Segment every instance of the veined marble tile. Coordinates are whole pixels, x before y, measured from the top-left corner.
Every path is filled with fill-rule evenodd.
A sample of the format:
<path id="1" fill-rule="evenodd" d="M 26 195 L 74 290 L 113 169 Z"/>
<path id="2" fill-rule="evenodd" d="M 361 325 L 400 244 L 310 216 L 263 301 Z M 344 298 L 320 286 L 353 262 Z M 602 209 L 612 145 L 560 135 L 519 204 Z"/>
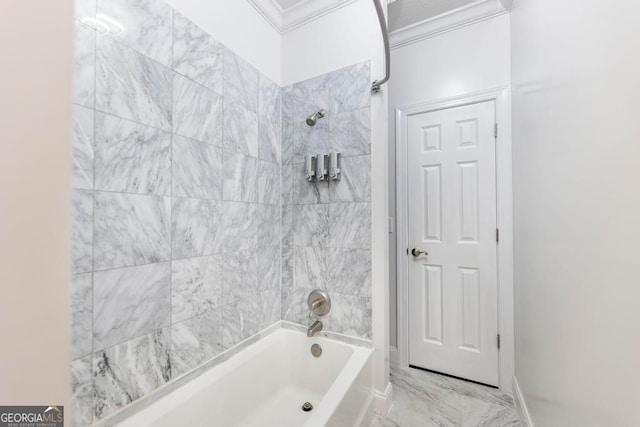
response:
<path id="1" fill-rule="evenodd" d="M 328 276 L 328 264 L 325 250 L 318 247 L 296 247 L 293 248 L 293 287 L 303 287 L 311 289 L 319 288 L 320 289 L 326 289 Z"/>
<path id="2" fill-rule="evenodd" d="M 176 324 L 171 327 L 171 359 L 172 377 L 174 378 L 187 372 L 205 362 L 218 354 L 222 351 L 222 318 L 220 310 L 212 310 L 198 316 L 188 319 Z"/>
<path id="3" fill-rule="evenodd" d="M 294 235 L 295 219 L 295 215 L 298 205 L 283 205 L 282 210 L 282 235 L 281 244 L 284 246 L 292 246 L 294 243 Z"/>
<path id="4" fill-rule="evenodd" d="M 104 349 L 169 325 L 171 305 L 171 263 L 161 263 L 142 266 L 96 272 L 94 274 L 93 311 L 93 342 L 94 350 Z"/>
<path id="5" fill-rule="evenodd" d="M 294 154 L 293 163 L 304 163 L 306 155 L 328 154 L 331 149 L 330 144 L 328 115 L 323 119 L 318 119 L 316 125 L 312 127 L 303 122 L 294 124 Z"/>
<path id="6" fill-rule="evenodd" d="M 223 85 L 223 46 L 209 34 L 178 12 L 174 11 L 173 30 L 173 69 L 178 72 L 222 95 Z"/>
<path id="7" fill-rule="evenodd" d="M 199 315 L 221 306 L 222 289 L 221 256 L 217 255 L 179 260 L 173 260 L 172 265 L 171 308 L 172 323 L 176 323 Z"/>
<path id="8" fill-rule="evenodd" d="M 206 144 L 180 136 L 173 135 L 173 182 L 173 196 L 188 197 L 197 197 L 218 200 L 222 200 L 223 173 L 222 166 L 222 148 Z"/>
<path id="9" fill-rule="evenodd" d="M 331 312 L 326 317 L 325 329 L 331 331 L 362 338 L 371 339 L 372 322 L 371 315 L 371 298 L 359 297 L 332 293 L 331 295 L 332 305 Z"/>
<path id="10" fill-rule="evenodd" d="M 225 151 L 223 157 L 223 200 L 228 201 L 235 201 L 240 202 L 243 198 L 243 177 L 248 166 L 247 157 L 242 154 L 233 152 L 229 153 Z"/>
<path id="11" fill-rule="evenodd" d="M 243 59 L 238 56 L 228 48 L 223 48 L 224 62 L 224 93 L 225 99 L 233 99 L 242 104 L 251 111 L 258 112 L 258 98 L 259 74 L 256 69 Z"/>
<path id="12" fill-rule="evenodd" d="M 172 254 L 174 259 L 202 256 L 220 252 L 224 237 L 224 229 L 222 225 L 222 217 L 223 213 L 221 203 L 202 199 L 185 199 L 179 198 L 173 200 L 172 229 Z"/>
<path id="13" fill-rule="evenodd" d="M 521 427 L 521 422 L 517 413 L 514 407 L 510 407 L 488 403 L 478 399 L 472 398 L 463 398 L 462 427 Z"/>
<path id="14" fill-rule="evenodd" d="M 259 203 L 275 205 L 280 203 L 279 166 L 273 163 L 261 160 L 258 164 L 257 182 L 258 190 L 258 199 Z"/>
<path id="15" fill-rule="evenodd" d="M 329 203 L 330 197 L 330 185 L 328 181 L 320 182 L 308 182 L 305 175 L 304 164 L 294 164 L 292 170 L 293 202 L 297 204 L 308 204 Z"/>
<path id="16" fill-rule="evenodd" d="M 167 132 L 113 116 L 101 113 L 96 113 L 95 158 L 95 190 L 106 191 L 163 195 L 170 195 L 171 187 L 171 135 Z"/>
<path id="17" fill-rule="evenodd" d="M 261 320 L 260 331 L 280 321 L 281 303 L 280 287 L 271 287 L 271 288 L 262 292 L 260 296 L 261 307 L 260 308 L 260 318 Z"/>
<path id="18" fill-rule="evenodd" d="M 374 416 L 373 423 L 372 421 L 371 427 L 402 427 L 394 421 L 384 416 L 377 413 Z"/>
<path id="19" fill-rule="evenodd" d="M 258 159 L 237 153 L 228 153 L 225 149 L 223 164 L 223 200 L 229 201 L 250 202 L 257 203 L 259 199 L 258 176 L 259 172 Z"/>
<path id="20" fill-rule="evenodd" d="M 331 151 L 340 152 L 344 156 L 353 156 L 371 153 L 371 112 L 369 106 L 358 110 L 332 115 L 330 123 L 330 141 Z"/>
<path id="21" fill-rule="evenodd" d="M 226 153 L 232 153 L 234 152 L 257 158 L 259 153 L 259 122 L 257 113 L 250 109 L 245 105 L 235 100 L 228 99 L 225 95 L 224 108 L 224 130 L 223 145 Z"/>
<path id="22" fill-rule="evenodd" d="M 113 115 L 165 130 L 170 132 L 171 126 L 172 71 L 165 67 L 103 35 L 97 35 L 96 88 L 96 109 Z"/>
<path id="23" fill-rule="evenodd" d="M 363 297 L 371 297 L 371 289 L 372 285 L 371 276 L 372 262 L 370 250 L 358 249 L 329 248 L 329 278 L 327 286 L 327 290 L 331 293 L 338 293 L 344 295 Z"/>
<path id="24" fill-rule="evenodd" d="M 282 165 L 281 168 L 281 202 L 283 205 L 290 204 L 294 203 L 293 184 L 292 176 L 295 167 L 296 171 L 302 168 L 302 165 Z"/>
<path id="25" fill-rule="evenodd" d="M 258 284 L 258 262 L 256 249 L 249 249 L 249 250 L 230 252 L 221 255 L 222 289 L 222 302 L 224 306 L 246 298 L 255 297 L 260 291 Z"/>
<path id="26" fill-rule="evenodd" d="M 392 376 L 394 388 L 394 404 L 388 416 L 402 427 L 458 427 L 462 425 L 462 402 L 459 396 L 451 395 L 432 394 L 424 391 L 410 383 L 402 382 L 396 382 L 396 377 Z"/>
<path id="27" fill-rule="evenodd" d="M 259 106 L 258 112 L 261 118 L 264 118 L 273 121 L 282 122 L 282 90 L 279 86 L 263 75 L 259 75 L 259 90 L 258 94 Z"/>
<path id="28" fill-rule="evenodd" d="M 294 123 L 289 123 L 283 122 L 282 130 L 281 156 L 283 165 L 293 163 L 295 159 L 299 158 L 299 156 L 296 157 L 294 150 Z"/>
<path id="29" fill-rule="evenodd" d="M 171 256 L 171 203 L 170 198 L 153 196 L 96 192 L 95 197 L 94 240 L 94 269 L 99 270 L 152 263 L 168 260 Z"/>
<path id="30" fill-rule="evenodd" d="M 306 288 L 291 286 L 283 287 L 281 293 L 281 301 L 282 306 L 281 311 L 283 320 L 289 321 L 306 325 L 311 323 L 309 317 L 309 312 L 307 302 L 308 294 L 314 289 L 310 287 Z"/>
<path id="31" fill-rule="evenodd" d="M 87 272 L 91 271 L 93 264 L 93 244 L 94 240 L 93 231 L 93 214 L 94 210 L 93 197 L 93 192 L 82 190 L 72 190 L 72 234 L 71 238 L 72 248 L 72 274 Z"/>
<path id="32" fill-rule="evenodd" d="M 341 159 L 341 180 L 331 183 L 330 188 L 330 196 L 332 202 L 350 202 L 371 201 L 371 155 L 365 155 L 353 157 L 345 157 Z"/>
<path id="33" fill-rule="evenodd" d="M 94 181 L 94 111 L 74 104 L 73 111 L 73 158 L 72 187 L 75 189 L 81 189 L 92 190 Z"/>
<path id="34" fill-rule="evenodd" d="M 256 297 L 247 298 L 226 306 L 222 310 L 223 327 L 222 342 L 225 350 L 245 339 L 255 334 L 278 320 L 279 306 L 277 299 L 278 292 L 275 288 L 263 292 Z"/>
<path id="35" fill-rule="evenodd" d="M 74 26 L 74 64 L 73 87 L 73 101 L 74 103 L 93 108 L 95 103 L 95 83 L 96 61 L 96 35 L 95 31 L 75 21 Z"/>
<path id="36" fill-rule="evenodd" d="M 331 110 L 329 88 L 329 74 L 323 74 L 300 82 L 293 85 L 293 96 L 316 109 Z M 308 114 L 312 114 L 311 110 Z"/>
<path id="37" fill-rule="evenodd" d="M 81 22 L 84 17 L 90 18 L 94 18 L 96 13 L 96 0 L 74 0 L 74 19 Z"/>
<path id="38" fill-rule="evenodd" d="M 97 353 L 94 355 L 93 364 L 94 388 L 94 411 L 95 419 L 103 418 L 120 408 L 146 395 L 171 379 L 170 346 L 169 328 L 157 330 L 151 333 Z"/>
<path id="39" fill-rule="evenodd" d="M 172 24 L 172 9 L 166 2 L 159 0 L 97 0 L 97 16 L 104 15 L 121 25 L 123 29 L 119 32 L 109 32 L 109 36 L 120 42 L 125 44 L 142 54 L 166 66 L 171 66 Z"/>
<path id="40" fill-rule="evenodd" d="M 294 104 L 293 85 L 291 85 L 286 87 L 282 88 L 282 120 L 283 124 L 288 123 L 293 123 L 294 119 Z"/>
<path id="41" fill-rule="evenodd" d="M 281 130 L 282 126 L 279 120 L 277 121 L 270 121 L 261 117 L 260 116 L 259 131 L 259 158 L 274 163 L 279 163 L 281 156 Z"/>
<path id="42" fill-rule="evenodd" d="M 280 163 L 281 154 L 281 140 L 282 118 L 281 110 L 282 98 L 282 92 L 280 88 L 264 76 L 260 75 L 259 84 L 259 107 L 258 114 L 260 123 L 259 130 L 259 158 L 274 163 Z"/>
<path id="43" fill-rule="evenodd" d="M 261 170 L 260 171 L 259 159 L 252 157 L 245 157 L 246 162 L 246 166 L 243 171 L 242 180 L 242 201 L 248 203 L 258 203 L 260 196 L 259 192 L 261 188 L 258 182 L 258 176 Z"/>
<path id="44" fill-rule="evenodd" d="M 259 205 L 257 208 L 259 217 L 258 228 L 258 247 L 267 248 L 276 247 L 280 245 L 280 240 L 281 220 L 280 215 L 281 209 L 279 205 Z"/>
<path id="45" fill-rule="evenodd" d="M 361 203 L 339 203 L 330 205 L 330 221 L 331 225 L 330 229 L 329 246 L 338 248 L 369 249 L 371 246 L 371 205 L 367 202 Z"/>
<path id="46" fill-rule="evenodd" d="M 221 224 L 223 236 L 222 247 L 223 252 L 241 251 L 251 249 L 257 247 L 257 227 L 259 219 L 257 212 L 257 208 L 255 204 L 228 202 L 221 202 Z"/>
<path id="47" fill-rule="evenodd" d="M 173 83 L 173 133 L 206 143 L 221 146 L 222 142 L 223 118 L 223 97 L 211 90 L 178 74 L 174 74 Z"/>
<path id="48" fill-rule="evenodd" d="M 73 426 L 80 427 L 89 427 L 93 422 L 93 396 L 92 355 L 71 362 L 72 390 L 72 396 L 71 400 L 73 407 L 73 416 L 72 420 Z"/>
<path id="49" fill-rule="evenodd" d="M 268 289 L 279 288 L 280 286 L 280 278 L 281 256 L 276 247 L 272 249 L 261 249 L 257 251 L 257 269 L 258 287 L 262 292 Z"/>
<path id="50" fill-rule="evenodd" d="M 308 246 L 325 247 L 328 245 L 330 224 L 329 223 L 329 204 L 317 204 L 315 205 L 296 205 L 294 209 L 295 213 L 293 237 L 293 244 L 299 246 Z"/>
<path id="51" fill-rule="evenodd" d="M 92 323 L 93 319 L 92 312 L 93 301 L 92 296 L 92 273 L 86 273 L 72 276 L 71 283 L 71 334 L 72 338 L 71 351 L 71 356 L 73 360 L 89 355 L 92 351 Z"/>
<path id="52" fill-rule="evenodd" d="M 365 62 L 340 69 L 331 73 L 329 77 L 329 82 L 331 102 L 331 110 L 332 114 L 336 114 L 348 111 L 352 111 L 369 106 L 371 97 L 371 74 L 369 61 Z"/>

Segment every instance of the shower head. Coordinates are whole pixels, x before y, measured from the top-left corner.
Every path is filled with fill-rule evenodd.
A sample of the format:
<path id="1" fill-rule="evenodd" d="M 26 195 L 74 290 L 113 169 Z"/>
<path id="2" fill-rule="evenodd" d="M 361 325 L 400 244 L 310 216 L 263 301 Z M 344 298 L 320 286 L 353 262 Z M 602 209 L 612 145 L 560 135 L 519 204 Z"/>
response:
<path id="1" fill-rule="evenodd" d="M 320 110 L 316 112 L 315 112 L 306 119 L 306 123 L 310 126 L 314 126 L 319 118 L 323 118 L 325 116 L 325 112 L 324 110 Z"/>

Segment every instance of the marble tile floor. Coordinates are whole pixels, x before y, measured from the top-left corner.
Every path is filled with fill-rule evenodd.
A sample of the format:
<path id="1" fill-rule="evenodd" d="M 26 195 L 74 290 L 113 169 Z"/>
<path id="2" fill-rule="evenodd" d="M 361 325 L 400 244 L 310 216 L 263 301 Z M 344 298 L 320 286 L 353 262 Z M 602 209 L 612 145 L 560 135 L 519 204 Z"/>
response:
<path id="1" fill-rule="evenodd" d="M 496 389 L 418 369 L 391 367 L 391 380 L 393 387 L 394 402 L 387 417 L 376 414 L 371 427 L 517 427 L 521 424 L 511 396 Z"/>

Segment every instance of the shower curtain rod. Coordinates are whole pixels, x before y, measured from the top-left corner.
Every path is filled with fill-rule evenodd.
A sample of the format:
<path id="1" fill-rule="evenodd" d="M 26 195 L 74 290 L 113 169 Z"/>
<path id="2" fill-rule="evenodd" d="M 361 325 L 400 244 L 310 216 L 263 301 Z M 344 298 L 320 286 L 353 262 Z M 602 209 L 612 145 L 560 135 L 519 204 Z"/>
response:
<path id="1" fill-rule="evenodd" d="M 381 88 L 380 86 L 388 81 L 390 77 L 390 51 L 389 44 L 387 27 L 383 9 L 380 3 L 380 0 L 373 0 L 375 6 L 379 21 L 384 43 L 385 55 L 385 66 L 386 72 L 385 77 L 381 80 L 375 80 L 372 84 L 372 93 L 376 94 L 380 92 Z"/>

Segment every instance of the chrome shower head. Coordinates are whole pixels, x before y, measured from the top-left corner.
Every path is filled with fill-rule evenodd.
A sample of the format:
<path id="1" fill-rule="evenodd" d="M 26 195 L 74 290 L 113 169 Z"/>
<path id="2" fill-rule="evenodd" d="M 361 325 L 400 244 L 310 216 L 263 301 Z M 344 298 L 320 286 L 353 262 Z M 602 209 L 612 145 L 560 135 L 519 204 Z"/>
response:
<path id="1" fill-rule="evenodd" d="M 306 123 L 310 126 L 314 126 L 319 118 L 323 118 L 325 116 L 325 112 L 324 110 L 320 110 L 316 112 L 315 112 L 306 119 Z"/>

